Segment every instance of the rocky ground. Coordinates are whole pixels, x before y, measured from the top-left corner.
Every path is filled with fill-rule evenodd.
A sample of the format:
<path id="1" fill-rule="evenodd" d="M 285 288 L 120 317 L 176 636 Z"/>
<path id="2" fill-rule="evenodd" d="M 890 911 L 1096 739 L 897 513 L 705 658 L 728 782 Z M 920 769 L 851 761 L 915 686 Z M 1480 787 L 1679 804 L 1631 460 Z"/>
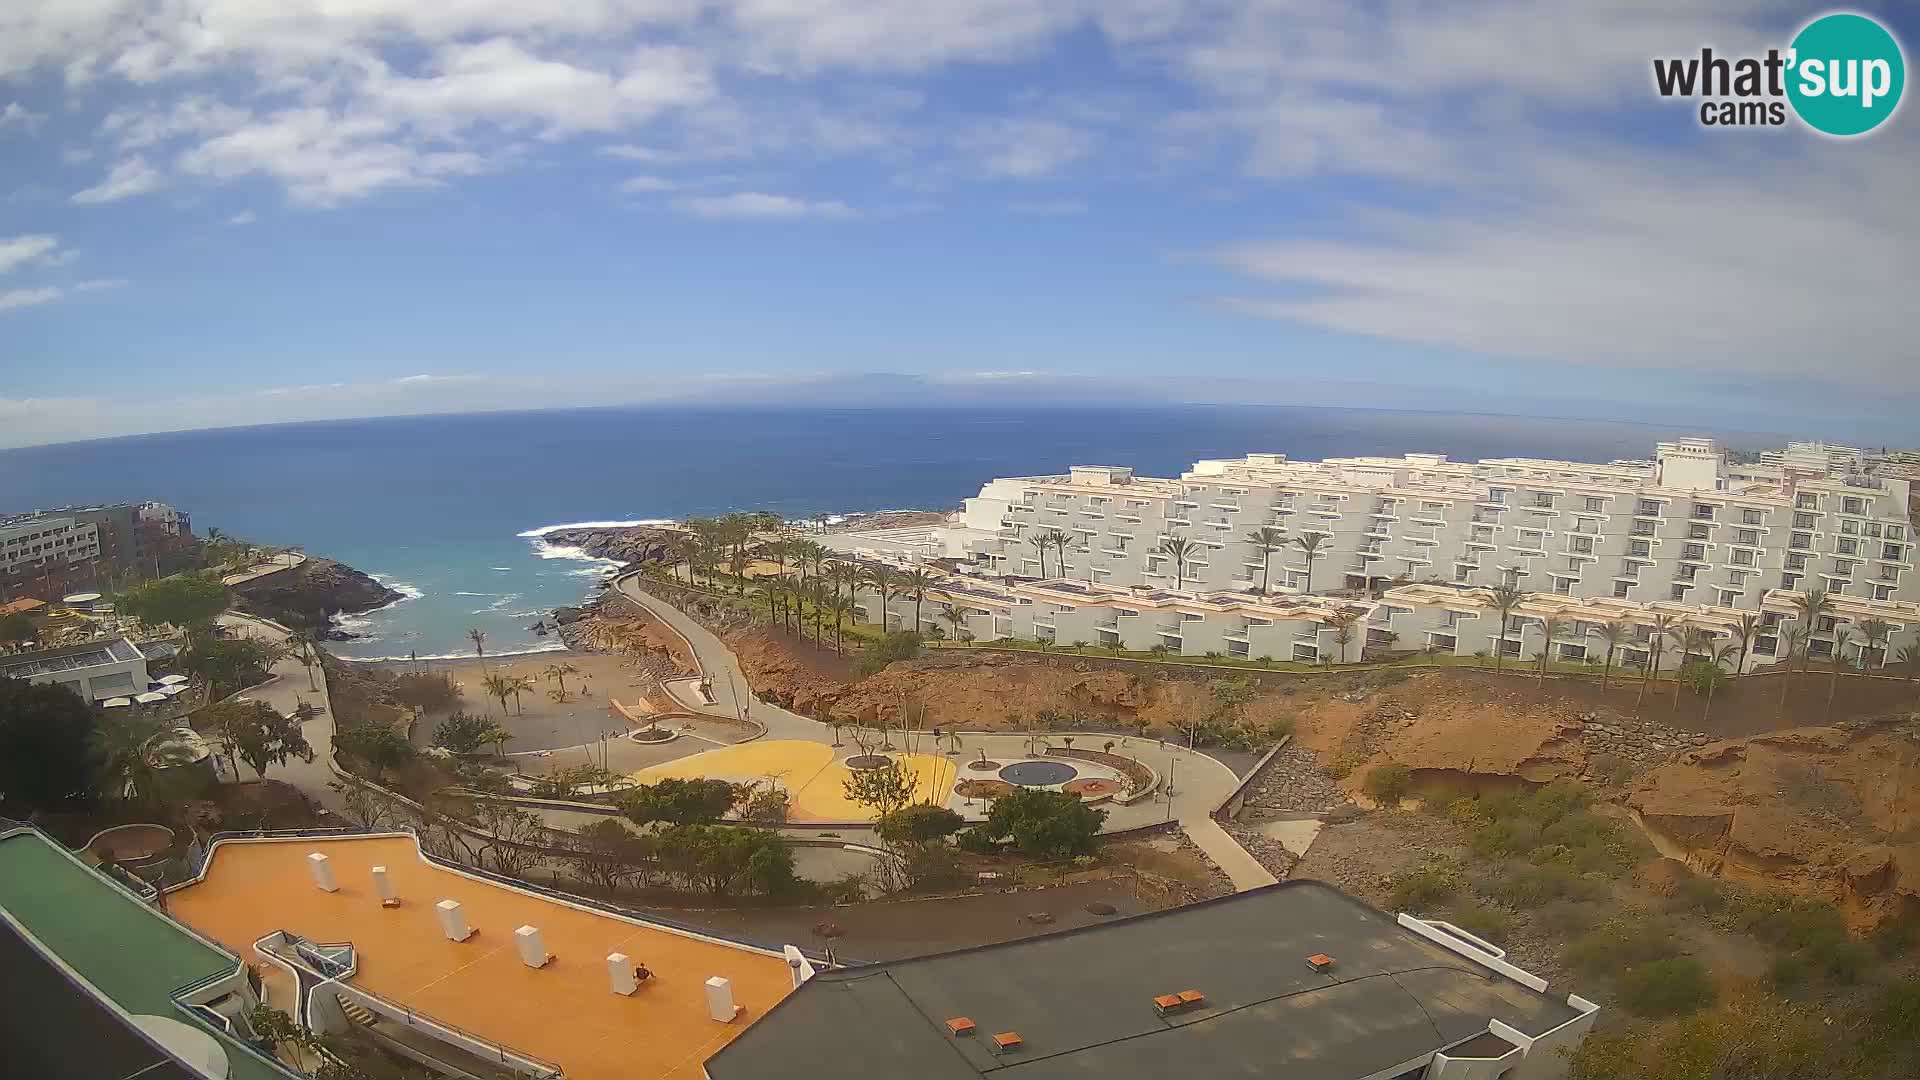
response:
<path id="1" fill-rule="evenodd" d="M 576 528 L 559 530 L 547 533 L 541 538 L 547 544 L 558 547 L 576 547 L 595 557 L 636 564 L 666 561 L 672 557 L 672 544 L 685 535 L 680 530 L 651 526 L 633 526 L 612 528 Z"/>
<path id="2" fill-rule="evenodd" d="M 402 595 L 352 567 L 329 559 L 310 557 L 299 566 L 237 586 L 234 590 L 240 609 L 287 625 L 325 629 L 334 615 L 370 611 L 401 599 Z M 328 630 L 328 639 L 343 640 L 352 636 L 343 632 Z"/>

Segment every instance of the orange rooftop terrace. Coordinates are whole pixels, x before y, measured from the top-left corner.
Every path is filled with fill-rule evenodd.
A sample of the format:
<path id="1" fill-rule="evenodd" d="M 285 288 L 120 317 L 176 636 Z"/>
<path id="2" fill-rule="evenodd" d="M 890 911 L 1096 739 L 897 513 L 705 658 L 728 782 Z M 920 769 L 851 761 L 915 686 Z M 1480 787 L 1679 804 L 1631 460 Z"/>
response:
<path id="1" fill-rule="evenodd" d="M 254 957 L 254 943 L 281 930 L 316 942 L 353 944 L 359 968 L 346 985 L 528 1056 L 557 1064 L 571 1080 L 630 1078 L 700 1080 L 703 1062 L 790 993 L 797 975 L 785 956 L 768 950 L 629 918 L 441 867 L 424 859 L 411 835 L 223 840 L 214 845 L 202 879 L 167 893 L 172 915 L 244 957 Z M 650 973 L 631 994 L 617 994 L 610 985 L 609 954 L 621 953 Z M 708 979 L 727 979 L 738 1015 L 728 1023 L 711 1018 Z M 448 939 L 435 906 L 453 899 L 473 934 L 460 942 Z M 532 926 L 550 959 L 537 969 L 524 962 L 516 930 Z M 382 865 L 399 905 L 383 906 L 372 874 Z M 309 856 L 320 852 L 335 891 L 322 889 Z"/>

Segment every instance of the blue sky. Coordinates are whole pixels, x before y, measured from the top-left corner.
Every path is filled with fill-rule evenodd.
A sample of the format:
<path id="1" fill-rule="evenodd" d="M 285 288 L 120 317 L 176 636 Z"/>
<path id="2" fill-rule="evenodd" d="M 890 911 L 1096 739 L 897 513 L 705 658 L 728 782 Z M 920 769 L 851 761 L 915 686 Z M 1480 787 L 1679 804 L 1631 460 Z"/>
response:
<path id="1" fill-rule="evenodd" d="M 394 413 L 758 395 L 848 372 L 905 373 L 915 394 L 1071 393 L 1076 380 L 1120 396 L 1512 411 L 1678 422 L 1711 409 L 1716 426 L 1920 443 L 1911 292 L 1920 272 L 1920 212 L 1909 191 L 1920 152 L 1911 106 L 1871 137 L 1840 143 L 1801 130 L 1702 131 L 1690 106 L 1653 98 L 1651 57 L 1780 45 L 1820 7 L 1759 2 L 1356 4 L 1245 0 L 947 0 L 937 5 L 831 0 L 591 0 L 554 6 L 495 1 L 17 0 L 0 8 L 0 446 L 178 427 Z"/>

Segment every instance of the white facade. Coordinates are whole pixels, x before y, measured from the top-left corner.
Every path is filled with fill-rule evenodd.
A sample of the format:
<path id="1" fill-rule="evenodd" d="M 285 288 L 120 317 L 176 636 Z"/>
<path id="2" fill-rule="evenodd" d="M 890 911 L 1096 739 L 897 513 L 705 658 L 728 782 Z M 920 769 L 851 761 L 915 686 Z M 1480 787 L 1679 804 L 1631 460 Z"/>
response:
<path id="1" fill-rule="evenodd" d="M 80 645 L 0 657 L 0 677 L 25 679 L 33 683 L 55 683 L 67 686 L 89 702 L 142 693 L 148 690 L 149 676 L 146 658 L 139 648 L 124 637 Z"/>
<path id="2" fill-rule="evenodd" d="M 46 515 L 18 518 L 0 524 L 0 574 L 30 573 L 37 568 L 50 563 L 68 564 L 84 562 L 99 556 L 100 548 L 97 526 L 64 515 Z"/>
<path id="3" fill-rule="evenodd" d="M 1353 661 L 1369 646 L 1535 657 L 1547 618 L 1568 624 L 1552 645 L 1557 659 L 1597 658 L 1596 627 L 1613 620 L 1627 623 L 1640 641 L 1617 657 L 1627 665 L 1649 662 L 1652 619 L 1660 613 L 1726 639 L 1749 613 L 1759 620 L 1744 666 L 1750 669 L 1777 660 L 1796 594 L 1819 587 L 1831 596 L 1835 612 L 1813 631 L 1812 656 L 1832 656 L 1844 630 L 1856 633 L 1843 655 L 1879 667 L 1920 634 L 1920 581 L 1914 566 L 1915 481 L 1834 468 L 1813 476 L 1790 464 L 1730 468 L 1713 440 L 1685 439 L 1659 445 L 1653 461 L 1599 464 L 1525 458 L 1454 462 L 1434 453 L 1296 462 L 1276 453 L 1198 462 L 1180 478 L 1146 478 L 1120 467 L 1073 467 L 1067 474 L 993 479 L 956 514 L 945 542 L 926 542 L 928 550 L 963 551 L 980 574 L 960 578 L 921 611 L 922 631 L 944 628 L 932 615 L 948 604 L 967 610 L 967 632 L 976 640 L 1013 638 L 1278 660 Z M 1491 585 L 1513 584 L 1532 594 L 1503 635 L 1487 615 Z M 1893 627 L 1888 643 L 1863 655 L 1857 628 L 1876 618 Z M 887 607 L 888 626 L 910 626 L 914 605 L 896 596 Z M 1159 545 L 1177 536 L 1194 545 L 1182 566 Z M 1322 538 L 1311 563 L 1295 539 L 1310 533 Z M 878 598 L 863 593 L 863 621 L 879 622 Z M 1031 542 L 1057 530 L 1069 538 L 1064 550 Z M 1270 552 L 1252 533 L 1271 529 L 1279 542 Z M 1661 663 L 1678 662 L 1679 649 L 1666 648 Z"/>

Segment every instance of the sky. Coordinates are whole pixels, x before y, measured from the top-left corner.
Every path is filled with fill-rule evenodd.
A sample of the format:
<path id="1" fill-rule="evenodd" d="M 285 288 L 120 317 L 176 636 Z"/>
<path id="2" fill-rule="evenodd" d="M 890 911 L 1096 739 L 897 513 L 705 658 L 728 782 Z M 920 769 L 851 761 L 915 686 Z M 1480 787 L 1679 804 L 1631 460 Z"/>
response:
<path id="1" fill-rule="evenodd" d="M 683 400 L 1002 401 L 1095 397 L 1410 407 L 1686 423 L 1920 444 L 1914 283 L 1920 280 L 1920 128 L 1910 103 L 1871 136 L 1839 141 L 1799 127 L 1714 130 L 1652 90 L 1652 58 L 1779 47 L 1824 7 L 1757 0 L 1406 2 L 1399 0 L 560 0 L 12 0 L 0 5 L 0 447 L 180 428 L 371 415 Z M 1920 38 L 1914 6 L 1862 5 L 1908 44 Z"/>

